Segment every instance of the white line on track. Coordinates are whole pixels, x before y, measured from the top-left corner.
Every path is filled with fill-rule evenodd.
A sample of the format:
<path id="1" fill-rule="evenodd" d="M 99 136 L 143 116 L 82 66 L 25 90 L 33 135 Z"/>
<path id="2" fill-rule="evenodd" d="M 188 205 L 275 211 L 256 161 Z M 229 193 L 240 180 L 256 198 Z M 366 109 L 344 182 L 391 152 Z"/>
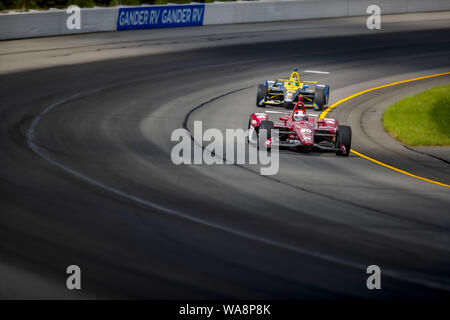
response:
<path id="1" fill-rule="evenodd" d="M 330 74 L 330 72 L 324 71 L 308 70 L 303 70 L 303 73 L 309 73 L 324 74 Z"/>
<path id="2" fill-rule="evenodd" d="M 43 116 L 47 114 L 55 108 L 71 100 L 98 92 L 107 88 L 106 87 L 96 89 L 77 93 L 56 102 L 46 108 L 34 118 L 27 132 L 27 143 L 31 150 L 36 153 L 39 157 L 59 168 L 84 181 L 124 198 L 131 200 L 148 207 L 180 218 L 225 232 L 237 236 L 299 254 L 308 256 L 358 270 L 365 273 L 367 266 L 362 264 L 351 261 L 327 254 L 309 250 L 288 244 L 265 238 L 260 236 L 205 220 L 177 210 L 172 209 L 122 191 L 95 180 L 51 158 L 39 150 L 39 146 L 34 141 L 35 132 L 38 125 Z M 450 286 L 443 283 L 433 281 L 425 279 L 411 278 L 404 274 L 382 268 L 382 274 L 390 277 L 399 280 L 436 289 L 450 291 Z"/>

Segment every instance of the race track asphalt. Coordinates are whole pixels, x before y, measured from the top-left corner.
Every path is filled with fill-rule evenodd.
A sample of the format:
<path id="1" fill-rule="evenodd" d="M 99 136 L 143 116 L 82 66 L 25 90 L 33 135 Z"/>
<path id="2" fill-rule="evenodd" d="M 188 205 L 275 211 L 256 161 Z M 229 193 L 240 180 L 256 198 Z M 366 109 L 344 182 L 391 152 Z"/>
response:
<path id="1" fill-rule="evenodd" d="M 280 169 L 277 175 L 263 177 L 255 165 L 173 165 L 170 155 L 175 143 L 169 140 L 173 131 L 186 125 L 192 132 L 194 120 L 201 120 L 205 129 L 246 128 L 249 114 L 259 110 L 255 105 L 256 85 L 263 80 L 287 75 L 293 67 L 331 72 L 327 74 L 304 74 L 306 78 L 330 84 L 332 103 L 364 89 L 404 79 L 450 71 L 450 13 L 389 16 L 381 31 L 367 31 L 364 18 L 333 19 L 210 27 L 163 31 L 162 36 L 183 38 L 183 42 L 172 41 L 165 52 L 154 51 L 155 31 L 123 32 L 1 42 L 0 69 L 0 280 L 0 298 L 25 298 L 284 299 L 369 299 L 450 298 L 450 189 L 406 176 L 354 155 L 345 158 L 329 153 L 280 151 Z M 403 97 L 450 81 L 449 75 L 378 90 L 341 104 L 327 115 L 353 127 L 353 149 L 417 175 L 450 184 L 450 165 L 444 161 L 406 149 L 382 131 L 380 120 L 383 109 Z M 113 39 L 116 47 L 104 55 L 84 56 L 82 45 L 92 46 L 96 39 Z M 82 271 L 82 291 L 66 290 L 66 266 L 78 264 Z M 382 268 L 382 290 L 366 289 L 366 267 L 375 264 Z M 121 53 L 120 44 L 131 38 L 139 46 L 151 41 L 147 51 Z M 51 65 L 53 52 L 67 51 L 71 41 L 76 41 L 79 51 Z M 98 45 L 110 48 L 112 44 L 105 40 Z M 56 43 L 66 45 L 65 49 L 51 47 Z"/>

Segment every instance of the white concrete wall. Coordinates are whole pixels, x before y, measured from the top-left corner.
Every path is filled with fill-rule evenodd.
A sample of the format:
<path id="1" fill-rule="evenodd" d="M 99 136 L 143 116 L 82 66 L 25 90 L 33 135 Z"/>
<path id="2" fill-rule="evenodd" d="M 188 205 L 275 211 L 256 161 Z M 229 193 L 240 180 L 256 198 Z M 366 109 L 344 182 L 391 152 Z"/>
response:
<path id="1" fill-rule="evenodd" d="M 112 31 L 116 30 L 116 24 L 118 8 L 93 9 L 87 8 L 81 10 L 81 30 L 69 30 L 66 26 L 66 21 L 69 16 L 65 10 L 61 10 L 38 12 L 25 13 L 5 14 L 0 15 L 0 39 L 11 39 L 35 37 L 80 33 L 104 31 Z"/>
<path id="2" fill-rule="evenodd" d="M 14 14 L 0 15 L 0 39 L 31 37 L 59 34 L 63 20 L 63 16 L 61 12 L 46 12 L 42 13 Z"/>
<path id="3" fill-rule="evenodd" d="M 341 17 L 347 15 L 347 0 L 303 0 L 305 1 L 259 2 L 250 2 L 220 3 L 206 4 L 204 23 L 205 25 L 214 24 L 239 23 L 273 21 L 305 19 L 333 17 Z"/>
<path id="4" fill-rule="evenodd" d="M 204 25 L 217 24 L 257 22 L 322 18 L 366 15 L 366 10 L 369 5 L 375 4 L 380 6 L 382 14 L 390 14 L 414 12 L 422 12 L 450 10 L 450 0 L 305 0 L 301 1 L 244 2 L 226 3 L 220 3 L 206 4 Z"/>
<path id="5" fill-rule="evenodd" d="M 420 0 L 408 0 L 408 5 L 407 12 L 418 12 L 437 11 L 450 10 L 450 0 L 428 0 L 424 1 Z"/>
<path id="6" fill-rule="evenodd" d="M 204 25 L 274 21 L 337 17 L 366 15 L 366 9 L 371 4 L 378 4 L 381 8 L 382 14 L 386 14 L 450 10 L 450 0 L 297 0 L 293 1 L 229 2 L 223 3 L 218 2 L 205 5 Z M 41 12 L 6 14 L 0 14 L 0 39 L 12 39 L 91 32 L 108 31 L 116 31 L 118 8 L 94 8 L 92 9 L 82 9 L 81 18 L 81 30 L 69 30 L 66 26 L 66 20 L 68 16 L 64 10 Z"/>

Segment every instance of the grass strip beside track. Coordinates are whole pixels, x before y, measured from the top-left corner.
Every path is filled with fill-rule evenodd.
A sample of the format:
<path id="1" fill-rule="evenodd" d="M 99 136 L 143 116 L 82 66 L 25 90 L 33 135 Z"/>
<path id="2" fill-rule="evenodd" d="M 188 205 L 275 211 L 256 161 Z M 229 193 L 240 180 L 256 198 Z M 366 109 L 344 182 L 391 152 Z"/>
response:
<path id="1" fill-rule="evenodd" d="M 437 146 L 450 145 L 450 85 L 444 85 L 427 90 L 415 95 L 402 99 L 388 108 L 385 112 L 382 119 L 384 127 L 389 134 L 404 144 L 412 146 Z"/>

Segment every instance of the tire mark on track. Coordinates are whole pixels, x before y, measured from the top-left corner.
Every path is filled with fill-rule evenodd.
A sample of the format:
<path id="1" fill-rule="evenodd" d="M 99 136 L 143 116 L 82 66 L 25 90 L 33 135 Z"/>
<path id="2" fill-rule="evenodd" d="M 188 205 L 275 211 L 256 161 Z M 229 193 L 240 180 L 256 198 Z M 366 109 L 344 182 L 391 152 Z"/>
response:
<path id="1" fill-rule="evenodd" d="M 403 145 L 403 147 L 413 152 L 425 155 L 441 161 L 447 164 L 450 164 L 450 161 L 447 161 L 447 160 L 437 156 L 416 150 L 405 145 Z"/>

